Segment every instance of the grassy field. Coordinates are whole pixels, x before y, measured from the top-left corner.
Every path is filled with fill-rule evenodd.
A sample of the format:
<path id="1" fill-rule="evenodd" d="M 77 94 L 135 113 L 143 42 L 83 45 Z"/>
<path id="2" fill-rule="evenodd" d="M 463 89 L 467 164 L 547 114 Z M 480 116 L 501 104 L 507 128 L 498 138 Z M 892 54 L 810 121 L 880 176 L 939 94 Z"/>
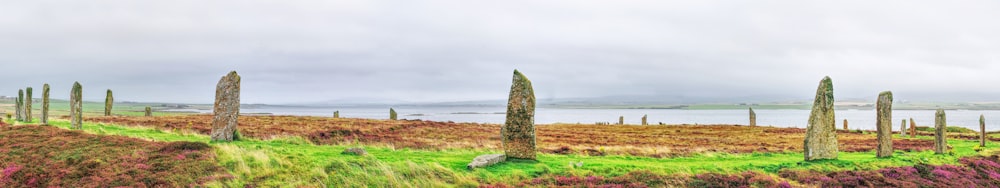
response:
<path id="1" fill-rule="evenodd" d="M 954 148 L 949 155 L 936 155 L 929 151 L 904 152 L 898 149 L 894 157 L 881 159 L 875 157 L 874 152 L 842 152 L 838 160 L 803 162 L 801 153 L 792 151 L 760 153 L 756 152 L 737 154 L 721 152 L 700 152 L 681 157 L 659 158 L 624 154 L 618 155 L 591 156 L 573 153 L 567 154 L 544 153 L 539 155 L 538 161 L 515 161 L 472 171 L 466 170 L 465 165 L 478 154 L 503 153 L 494 149 L 441 148 L 429 149 L 419 149 L 388 146 L 384 144 L 354 143 L 336 143 L 332 145 L 318 145 L 306 138 L 292 135 L 276 136 L 265 139 L 252 138 L 228 143 L 210 143 L 208 137 L 193 130 L 119 125 L 87 122 L 84 126 L 84 132 L 100 135 L 117 135 L 158 142 L 183 141 L 209 143 L 215 150 L 217 164 L 235 177 L 229 180 L 217 180 L 206 184 L 212 187 L 276 186 L 283 187 L 314 187 L 337 186 L 360 187 L 471 187 L 485 185 L 517 185 L 522 184 L 547 186 L 558 185 L 558 178 L 577 177 L 598 177 L 602 180 L 596 183 L 629 183 L 637 180 L 646 185 L 692 185 L 717 176 L 700 176 L 707 173 L 737 176 L 751 171 L 758 176 L 771 177 L 796 185 L 800 183 L 779 177 L 781 173 L 798 172 L 835 173 L 839 171 L 868 171 L 891 167 L 930 165 L 961 165 L 959 158 L 990 154 L 999 145 L 991 143 L 985 149 L 980 151 L 977 141 L 953 140 L 948 143 Z M 340 154 L 347 147 L 364 147 L 371 155 L 359 156 Z M 638 178 L 637 173 L 641 175 L 660 177 L 657 182 L 646 182 L 648 178 Z M 68 128 L 68 123 L 62 120 L 54 121 L 54 127 Z M 546 180 L 551 179 L 553 184 L 533 184 L 529 182 Z M 928 140 L 927 136 L 921 136 L 917 139 Z M 738 129 L 747 128 L 731 126 Z"/>

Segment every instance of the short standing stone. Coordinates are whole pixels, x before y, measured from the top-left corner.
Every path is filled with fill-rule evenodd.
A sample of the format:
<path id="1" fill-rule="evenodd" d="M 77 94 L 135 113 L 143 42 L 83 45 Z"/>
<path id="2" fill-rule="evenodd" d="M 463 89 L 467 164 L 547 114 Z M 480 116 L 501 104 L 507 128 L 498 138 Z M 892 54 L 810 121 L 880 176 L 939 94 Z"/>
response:
<path id="1" fill-rule="evenodd" d="M 504 162 L 506 158 L 503 154 L 485 154 L 487 155 L 482 155 L 478 156 L 471 161 L 467 166 L 467 170 L 471 170 L 475 168 L 481 168 L 493 165 L 502 162 Z"/>
<path id="2" fill-rule="evenodd" d="M 907 120 L 905 119 L 903 119 L 901 124 L 900 133 L 901 136 L 906 136 L 908 130 L 906 124 L 907 126 Z"/>
<path id="3" fill-rule="evenodd" d="M 71 128 L 78 129 L 82 129 L 82 109 L 83 105 L 82 98 L 82 86 L 77 82 L 75 82 L 71 90 L 70 103 Z"/>
<path id="4" fill-rule="evenodd" d="M 845 119 L 843 121 L 843 130 L 848 130 L 848 121 L 849 120 Z"/>
<path id="5" fill-rule="evenodd" d="M 909 119 L 910 127 L 910 136 L 911 138 L 915 138 L 916 134 L 916 125 L 915 121 L 911 118 Z"/>
<path id="6" fill-rule="evenodd" d="M 501 130 L 502 142 L 506 156 L 512 158 L 536 160 L 536 138 L 534 122 L 534 117 L 536 102 L 531 82 L 523 75 L 515 69 L 507 106 L 506 119 L 505 123 Z"/>
<path id="7" fill-rule="evenodd" d="M 756 126 L 756 115 L 753 109 L 751 108 L 749 108 L 749 125 L 752 126 Z"/>
<path id="8" fill-rule="evenodd" d="M 44 125 L 48 125 L 49 100 L 50 90 L 49 83 L 48 85 L 47 83 L 43 85 L 42 102 L 42 108 L 41 123 Z"/>
<path id="9" fill-rule="evenodd" d="M 24 94 L 23 90 L 19 90 L 18 92 L 18 96 L 15 102 L 16 104 L 16 121 L 24 121 L 25 117 L 24 119 L 23 107 L 24 108 L 23 104 Z"/>
<path id="10" fill-rule="evenodd" d="M 643 115 L 641 119 L 641 124 L 644 125 L 648 125 L 647 120 L 647 115 Z"/>
<path id="11" fill-rule="evenodd" d="M 348 148 L 343 151 L 342 154 L 358 155 L 361 156 L 367 155 L 366 149 L 358 147 L 354 147 L 352 148 Z"/>
<path id="12" fill-rule="evenodd" d="M 144 116 L 147 117 L 151 117 L 152 115 L 152 110 L 150 106 L 146 106 L 148 107 L 145 107 L 145 111 Z"/>
<path id="13" fill-rule="evenodd" d="M 624 125 L 624 118 L 625 117 L 621 116 L 620 115 L 618 125 Z"/>
<path id="14" fill-rule="evenodd" d="M 807 127 L 806 135 L 804 141 L 804 157 L 806 161 L 821 159 L 836 159 L 838 155 L 838 143 L 835 128 L 834 98 L 833 91 L 832 82 L 829 77 L 824 77 L 820 82 L 817 91 Z"/>
<path id="15" fill-rule="evenodd" d="M 241 78 L 236 71 L 233 71 L 221 78 L 217 85 L 216 96 L 213 111 L 214 115 L 212 123 L 211 140 L 214 141 L 231 141 L 235 138 L 237 131 L 240 102 L 240 82 Z"/>
<path id="16" fill-rule="evenodd" d="M 389 115 L 389 119 L 392 120 L 397 120 L 397 112 L 392 108 L 390 108 Z"/>
<path id="17" fill-rule="evenodd" d="M 893 152 L 892 143 L 892 103 L 893 99 L 891 91 L 886 91 L 879 94 L 876 105 L 877 114 L 877 145 L 876 149 L 877 157 L 891 157 Z"/>
<path id="18" fill-rule="evenodd" d="M 24 109 L 25 121 L 30 123 L 33 119 L 32 112 L 32 108 L 33 90 L 31 87 L 27 87 L 25 91 L 26 95 L 26 97 L 22 99 L 24 104 Z"/>
<path id="19" fill-rule="evenodd" d="M 114 101 L 113 97 L 112 90 L 108 89 L 106 95 L 105 106 L 104 111 L 104 115 L 107 116 L 111 116 L 111 112 L 113 107 L 113 101 Z"/>
<path id="20" fill-rule="evenodd" d="M 333 118 L 340 118 L 339 111 L 335 111 L 333 114 Z"/>
<path id="21" fill-rule="evenodd" d="M 985 147 L 986 141 L 986 136 L 985 123 L 985 119 L 984 115 L 981 114 L 979 121 L 980 125 L 980 145 L 981 147 Z"/>
<path id="22" fill-rule="evenodd" d="M 946 128 L 946 117 L 945 113 L 943 109 L 938 109 L 935 114 L 935 153 L 939 154 L 943 154 L 947 152 Z"/>

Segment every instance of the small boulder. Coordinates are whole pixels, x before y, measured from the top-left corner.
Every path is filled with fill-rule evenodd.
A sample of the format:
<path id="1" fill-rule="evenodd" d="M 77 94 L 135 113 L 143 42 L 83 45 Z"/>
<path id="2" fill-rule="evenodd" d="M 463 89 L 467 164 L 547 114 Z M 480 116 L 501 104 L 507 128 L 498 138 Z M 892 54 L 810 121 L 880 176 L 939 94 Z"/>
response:
<path id="1" fill-rule="evenodd" d="M 354 148 L 348 148 L 343 151 L 342 154 L 347 154 L 363 156 L 368 154 L 364 148 L 356 147 Z"/>
<path id="2" fill-rule="evenodd" d="M 467 165 L 467 169 L 471 170 L 475 168 L 481 168 L 493 165 L 498 163 L 503 162 L 506 160 L 506 156 L 503 154 L 488 154 L 484 155 L 481 155 L 474 158 L 472 162 L 471 162 Z"/>

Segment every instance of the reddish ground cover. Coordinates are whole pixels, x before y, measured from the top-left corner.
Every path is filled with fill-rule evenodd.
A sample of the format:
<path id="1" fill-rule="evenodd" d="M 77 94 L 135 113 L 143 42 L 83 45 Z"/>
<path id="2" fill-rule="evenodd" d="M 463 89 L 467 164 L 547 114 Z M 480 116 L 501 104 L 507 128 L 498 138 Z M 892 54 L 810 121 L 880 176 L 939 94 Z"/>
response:
<path id="1" fill-rule="evenodd" d="M 218 178 L 228 178 L 224 170 L 215 164 L 214 154 L 208 144 L 192 142 L 154 142 L 119 136 L 101 136 L 47 126 L 24 125 L 0 127 L 0 187 L 183 187 L 194 186 Z"/>
<path id="2" fill-rule="evenodd" d="M 623 126 L 580 124 L 537 125 L 539 150 L 549 153 L 573 153 L 594 155 L 627 154 L 642 156 L 663 157 L 705 152 L 749 153 L 754 152 L 797 152 L 802 150 L 804 129 L 794 128 L 755 127 L 728 125 L 677 125 L 655 126 Z M 501 148 L 499 136 L 500 125 L 492 124 L 458 123 L 409 120 L 390 121 L 384 120 L 290 116 L 240 116 L 239 127 L 241 134 L 249 137 L 265 139 L 285 135 L 300 136 L 319 144 L 360 143 L 422 149 L 467 148 Z M 87 121 L 156 127 L 164 129 L 189 129 L 204 134 L 210 133 L 211 116 L 203 115 L 152 117 L 88 117 Z M 841 151 L 869 151 L 875 148 L 876 135 L 842 130 L 838 135 Z M 932 140 L 898 139 L 893 142 L 896 149 L 908 151 L 933 149 Z"/>

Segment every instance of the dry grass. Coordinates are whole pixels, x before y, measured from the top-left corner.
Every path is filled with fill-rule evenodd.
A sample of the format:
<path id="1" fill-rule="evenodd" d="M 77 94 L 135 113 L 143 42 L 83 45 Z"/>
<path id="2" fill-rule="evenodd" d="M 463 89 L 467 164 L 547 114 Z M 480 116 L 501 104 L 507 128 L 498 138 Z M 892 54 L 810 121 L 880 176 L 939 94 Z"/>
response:
<path id="1" fill-rule="evenodd" d="M 609 155 L 624 154 L 640 156 L 664 157 L 716 152 L 735 153 L 770 152 L 801 152 L 805 129 L 793 128 L 753 127 L 731 125 L 678 125 L 656 126 L 618 126 L 583 124 L 553 124 L 536 126 L 540 152 L 566 154 Z M 260 139 L 268 139 L 285 136 L 300 136 L 318 144 L 345 144 L 358 143 L 372 145 L 384 145 L 399 148 L 432 149 L 501 148 L 499 133 L 500 125 L 492 124 L 458 123 L 406 120 L 393 121 L 387 120 L 290 116 L 241 116 L 239 128 L 242 135 Z M 179 130 L 189 129 L 207 135 L 210 130 L 211 116 L 203 115 L 167 117 L 94 117 L 85 119 L 89 121 L 157 127 L 164 129 Z M 841 151 L 869 151 L 875 149 L 876 135 L 842 130 L 838 135 Z M 910 151 L 929 150 L 934 147 L 931 140 L 895 138 L 894 147 L 898 150 Z"/>

